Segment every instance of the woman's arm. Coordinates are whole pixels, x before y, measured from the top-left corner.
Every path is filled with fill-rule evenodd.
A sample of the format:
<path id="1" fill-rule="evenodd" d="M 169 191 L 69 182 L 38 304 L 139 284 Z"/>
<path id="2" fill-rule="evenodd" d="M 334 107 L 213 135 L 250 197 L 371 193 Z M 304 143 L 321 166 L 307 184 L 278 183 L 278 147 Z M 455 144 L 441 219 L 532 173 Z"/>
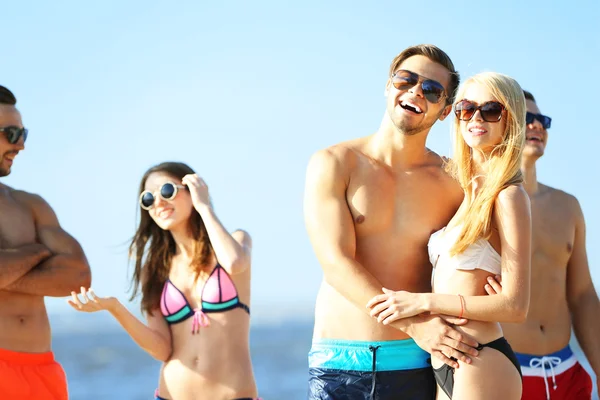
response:
<path id="1" fill-rule="evenodd" d="M 395 320 L 427 312 L 457 316 L 472 320 L 517 323 L 525 320 L 529 305 L 531 248 L 531 217 L 529 197 L 521 186 L 510 186 L 499 193 L 494 207 L 494 218 L 498 228 L 501 241 L 502 274 L 503 290 L 499 294 L 478 296 L 460 296 L 447 294 L 396 292 L 384 289 L 385 294 L 377 296 L 369 304 L 372 316 L 378 316 L 379 321 L 387 324 Z"/>
<path id="2" fill-rule="evenodd" d="M 91 288 L 86 292 L 85 288 L 81 288 L 81 301 L 76 292 L 71 293 L 71 299 L 67 302 L 76 310 L 82 312 L 94 312 L 104 310 L 109 311 L 112 315 L 139 346 L 154 358 L 160 361 L 166 361 L 170 358 L 172 351 L 172 347 L 170 330 L 167 323 L 162 317 L 160 310 L 154 310 L 152 314 L 147 316 L 148 325 L 146 325 L 132 314 L 119 300 L 113 297 L 98 297 Z"/>
<path id="3" fill-rule="evenodd" d="M 109 311 L 115 318 L 130 336 L 140 347 L 154 358 L 160 361 L 164 362 L 168 360 L 172 353 L 172 346 L 170 329 L 167 323 L 158 309 L 153 311 L 152 315 L 146 315 L 148 326 L 138 319 L 122 304 L 117 299 L 117 305 Z"/>
<path id="4" fill-rule="evenodd" d="M 212 246 L 216 257 L 220 265 L 230 274 L 236 274 L 244 271 L 249 267 L 251 258 L 251 250 L 252 242 L 249 234 L 242 230 L 238 230 L 231 234 L 224 227 L 216 215 L 210 203 L 207 184 L 201 178 L 195 175 L 186 175 L 181 182 L 189 188 L 193 203 L 196 210 L 200 215 L 206 228 Z"/>

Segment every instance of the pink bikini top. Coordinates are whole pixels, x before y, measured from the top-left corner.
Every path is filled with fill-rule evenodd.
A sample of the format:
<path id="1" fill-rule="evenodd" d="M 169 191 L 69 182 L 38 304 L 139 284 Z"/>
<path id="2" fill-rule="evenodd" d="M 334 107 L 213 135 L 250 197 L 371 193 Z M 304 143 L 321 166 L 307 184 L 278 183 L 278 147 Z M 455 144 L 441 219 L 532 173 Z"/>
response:
<path id="1" fill-rule="evenodd" d="M 174 324 L 182 322 L 193 316 L 192 329 L 192 334 L 199 331 L 200 325 L 204 327 L 209 325 L 209 320 L 205 313 L 223 312 L 237 308 L 241 308 L 250 314 L 249 307 L 240 301 L 238 295 L 237 290 L 233 281 L 225 269 L 221 265 L 217 264 L 206 281 L 202 290 L 201 297 L 201 307 L 193 309 L 183 293 L 178 289 L 170 279 L 167 279 L 163 288 L 160 304 L 161 311 L 168 324 Z"/>

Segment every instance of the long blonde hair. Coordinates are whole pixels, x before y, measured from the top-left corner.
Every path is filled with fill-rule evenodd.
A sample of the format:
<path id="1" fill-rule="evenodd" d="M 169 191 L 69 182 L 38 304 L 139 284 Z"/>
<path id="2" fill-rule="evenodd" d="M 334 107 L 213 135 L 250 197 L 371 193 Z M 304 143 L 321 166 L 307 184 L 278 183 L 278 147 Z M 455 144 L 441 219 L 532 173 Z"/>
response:
<path id="1" fill-rule="evenodd" d="M 506 125 L 502 142 L 495 146 L 488 156 L 487 171 L 482 184 L 474 194 L 473 185 L 476 178 L 473 163 L 472 150 L 467 144 L 462 136 L 460 128 L 460 121 L 455 116 L 452 128 L 454 139 L 454 158 L 447 164 L 447 171 L 459 182 L 465 193 L 465 199 L 464 206 L 460 208 L 455 219 L 458 225 L 462 223 L 462 228 L 457 240 L 450 251 L 451 256 L 461 253 L 471 244 L 481 238 L 488 239 L 491 235 L 493 209 L 496 198 L 500 191 L 511 185 L 521 183 L 523 179 L 520 169 L 522 152 L 525 141 L 525 127 L 526 104 L 522 89 L 516 81 L 508 76 L 492 72 L 484 72 L 470 78 L 460 87 L 456 99 L 462 100 L 467 87 L 472 84 L 477 84 L 486 88 L 496 100 L 503 104 L 506 110 L 501 118 L 506 118 Z"/>

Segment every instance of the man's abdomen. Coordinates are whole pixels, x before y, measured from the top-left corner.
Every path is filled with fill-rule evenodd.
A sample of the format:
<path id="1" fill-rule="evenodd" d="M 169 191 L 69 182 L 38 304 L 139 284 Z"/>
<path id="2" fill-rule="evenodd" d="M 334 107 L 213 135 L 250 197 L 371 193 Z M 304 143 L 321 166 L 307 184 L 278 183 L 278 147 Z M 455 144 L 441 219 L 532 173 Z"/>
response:
<path id="1" fill-rule="evenodd" d="M 46 352 L 51 350 L 51 331 L 43 297 L 21 295 L 0 291 L 0 349 L 21 352 L 26 352 L 37 353 Z"/>

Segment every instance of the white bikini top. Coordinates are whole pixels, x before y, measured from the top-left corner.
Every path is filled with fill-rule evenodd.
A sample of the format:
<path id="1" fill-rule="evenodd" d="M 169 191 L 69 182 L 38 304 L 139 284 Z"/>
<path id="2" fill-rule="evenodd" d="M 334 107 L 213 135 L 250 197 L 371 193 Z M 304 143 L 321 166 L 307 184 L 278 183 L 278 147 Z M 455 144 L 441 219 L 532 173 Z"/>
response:
<path id="1" fill-rule="evenodd" d="M 497 275 L 501 274 L 501 257 L 495 249 L 491 245 L 488 240 L 480 239 L 470 245 L 461 253 L 453 256 L 449 256 L 450 249 L 456 242 L 460 233 L 460 225 L 448 230 L 445 228 L 436 232 L 431 235 L 428 244 L 428 250 L 430 261 L 434 268 L 450 268 L 462 270 L 468 270 L 481 269 Z"/>

